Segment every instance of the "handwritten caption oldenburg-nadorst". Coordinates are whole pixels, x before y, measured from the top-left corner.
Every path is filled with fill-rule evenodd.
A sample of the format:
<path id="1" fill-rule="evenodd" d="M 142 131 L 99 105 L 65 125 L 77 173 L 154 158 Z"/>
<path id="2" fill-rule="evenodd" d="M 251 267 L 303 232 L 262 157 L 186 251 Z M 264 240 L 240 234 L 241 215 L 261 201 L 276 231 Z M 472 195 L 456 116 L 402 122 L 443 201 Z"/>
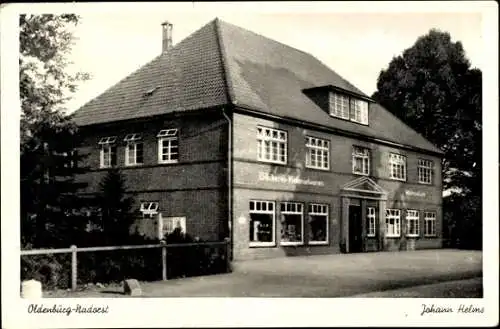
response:
<path id="1" fill-rule="evenodd" d="M 87 305 L 78 304 L 75 306 L 66 306 L 53 304 L 49 306 L 46 306 L 42 304 L 29 304 L 28 309 L 28 313 L 43 314 L 64 314 L 68 316 L 73 313 L 82 314 L 105 314 L 109 312 L 109 305 L 104 305 L 98 306 L 93 304 Z"/>

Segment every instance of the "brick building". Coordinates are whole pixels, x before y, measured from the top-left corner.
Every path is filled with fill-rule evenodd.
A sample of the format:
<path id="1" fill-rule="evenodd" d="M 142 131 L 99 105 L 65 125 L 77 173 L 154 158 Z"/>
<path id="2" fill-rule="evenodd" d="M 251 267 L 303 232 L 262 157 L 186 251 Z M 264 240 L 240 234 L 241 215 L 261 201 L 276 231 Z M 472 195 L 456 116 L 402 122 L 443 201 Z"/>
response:
<path id="1" fill-rule="evenodd" d="M 89 154 L 87 161 L 92 170 L 80 178 L 89 183 L 87 192 L 95 192 L 99 181 L 112 165 L 122 169 L 139 215 L 134 230 L 154 237 L 179 225 L 189 234 L 209 241 L 231 237 L 234 259 L 242 259 L 288 255 L 387 250 L 405 250 L 440 247 L 442 242 L 442 214 L 441 151 L 359 90 L 311 55 L 223 21 L 215 19 L 174 46 L 171 41 L 172 24 L 163 23 L 163 53 L 75 112 L 74 119 L 85 137 L 84 152 Z"/>

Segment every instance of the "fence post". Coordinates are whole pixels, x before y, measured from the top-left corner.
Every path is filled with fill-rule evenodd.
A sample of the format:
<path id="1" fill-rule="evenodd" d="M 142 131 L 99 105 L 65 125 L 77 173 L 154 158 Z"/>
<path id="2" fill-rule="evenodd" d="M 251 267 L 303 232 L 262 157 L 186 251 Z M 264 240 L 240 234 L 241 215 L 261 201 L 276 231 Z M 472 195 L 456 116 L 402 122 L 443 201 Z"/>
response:
<path id="1" fill-rule="evenodd" d="M 231 253 L 230 246 L 230 238 L 227 237 L 223 240 L 225 240 L 225 249 L 226 267 L 226 272 L 231 272 L 231 262 L 230 257 Z"/>
<path id="2" fill-rule="evenodd" d="M 165 240 L 161 240 L 161 244 L 164 245 L 160 248 L 162 248 L 162 280 L 165 281 L 167 280 L 167 249 Z"/>
<path id="3" fill-rule="evenodd" d="M 73 250 L 71 251 L 72 255 L 71 272 L 71 288 L 74 292 L 76 290 L 77 284 L 77 249 L 76 245 L 71 245 L 71 247 L 69 247 Z"/>

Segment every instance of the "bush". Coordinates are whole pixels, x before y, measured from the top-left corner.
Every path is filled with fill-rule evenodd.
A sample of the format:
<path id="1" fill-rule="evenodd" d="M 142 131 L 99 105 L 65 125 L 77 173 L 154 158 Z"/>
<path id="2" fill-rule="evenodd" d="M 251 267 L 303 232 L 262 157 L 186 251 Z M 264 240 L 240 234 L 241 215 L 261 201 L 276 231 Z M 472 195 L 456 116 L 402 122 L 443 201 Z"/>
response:
<path id="1" fill-rule="evenodd" d="M 53 254 L 51 255 L 29 255 L 21 256 L 21 281 L 34 279 L 41 282 L 43 289 L 46 290 L 57 288 L 68 288 L 70 284 L 71 272 L 71 254 Z"/>
<path id="2" fill-rule="evenodd" d="M 226 260 L 225 245 L 196 245 L 194 246 L 179 246 L 167 248 L 167 278 L 171 279 L 174 278 L 186 277 L 215 274 L 228 272 Z M 166 237 L 166 244 L 186 244 L 195 242 L 195 240 L 189 234 L 183 234 L 180 230 L 175 230 Z M 196 242 L 200 243 L 204 241 L 196 238 Z"/>
<path id="3" fill-rule="evenodd" d="M 129 278 L 134 278 L 140 281 L 152 281 L 161 280 L 162 272 L 162 248 L 148 248 L 146 249 L 135 249 L 83 252 L 77 253 L 77 272 L 78 284 L 98 283 L 117 283 Z M 216 245 L 197 245 L 179 246 L 167 248 L 167 279 L 222 273 L 229 271 L 226 264 L 226 246 L 222 244 Z M 69 288 L 71 281 L 71 253 L 64 254 L 21 256 L 21 276 L 22 280 L 34 279 L 40 281 L 45 289 L 64 288 Z M 185 244 L 197 242 L 204 242 L 176 230 L 166 237 L 167 244 Z M 154 244 L 160 241 L 148 239 L 141 236 L 131 236 L 129 242 L 134 245 L 149 244 Z"/>
<path id="4" fill-rule="evenodd" d="M 150 249 L 139 249 L 123 250 L 101 251 L 82 253 L 79 255 L 78 270 L 79 283 L 117 283 L 129 278 L 134 278 L 141 281 L 152 281 L 161 279 L 161 252 L 160 248 L 154 248 Z"/>
<path id="5" fill-rule="evenodd" d="M 87 252 L 78 254 L 78 276 L 81 283 L 97 282 L 104 283 L 120 282 L 131 277 L 141 281 L 152 281 L 161 279 L 161 268 L 162 264 L 160 248 L 146 248 L 144 249 L 134 249 L 103 251 Z M 139 245 L 160 243 L 159 241 L 145 238 L 139 235 L 132 235 L 126 243 L 132 245 Z"/>

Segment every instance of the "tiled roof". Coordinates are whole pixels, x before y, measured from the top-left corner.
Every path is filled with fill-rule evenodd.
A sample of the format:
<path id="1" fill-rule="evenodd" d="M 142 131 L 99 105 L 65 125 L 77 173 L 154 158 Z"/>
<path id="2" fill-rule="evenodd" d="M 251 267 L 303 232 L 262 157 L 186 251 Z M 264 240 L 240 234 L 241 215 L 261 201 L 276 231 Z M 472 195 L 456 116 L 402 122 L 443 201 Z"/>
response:
<path id="1" fill-rule="evenodd" d="M 215 24 L 211 22 L 189 36 L 167 52 L 160 55 L 76 111 L 73 120 L 78 125 L 86 125 L 138 118 L 180 111 L 194 110 L 228 103 L 220 52 Z M 151 91 L 151 95 L 145 95 Z"/>
<path id="2" fill-rule="evenodd" d="M 302 90 L 310 88 L 331 85 L 361 95 L 368 96 L 311 55 L 268 38 L 228 23 L 215 19 L 182 41 L 166 53 L 159 56 L 149 63 L 75 112 L 74 121 L 80 125 L 86 125 L 148 116 L 167 113 L 205 108 L 232 103 L 266 113 L 347 131 L 435 152 L 441 152 L 436 147 L 381 106 L 374 103 L 370 104 L 369 127 L 331 117 L 327 112 L 319 108 Z M 159 86 L 149 97 L 144 97 L 145 92 Z"/>

